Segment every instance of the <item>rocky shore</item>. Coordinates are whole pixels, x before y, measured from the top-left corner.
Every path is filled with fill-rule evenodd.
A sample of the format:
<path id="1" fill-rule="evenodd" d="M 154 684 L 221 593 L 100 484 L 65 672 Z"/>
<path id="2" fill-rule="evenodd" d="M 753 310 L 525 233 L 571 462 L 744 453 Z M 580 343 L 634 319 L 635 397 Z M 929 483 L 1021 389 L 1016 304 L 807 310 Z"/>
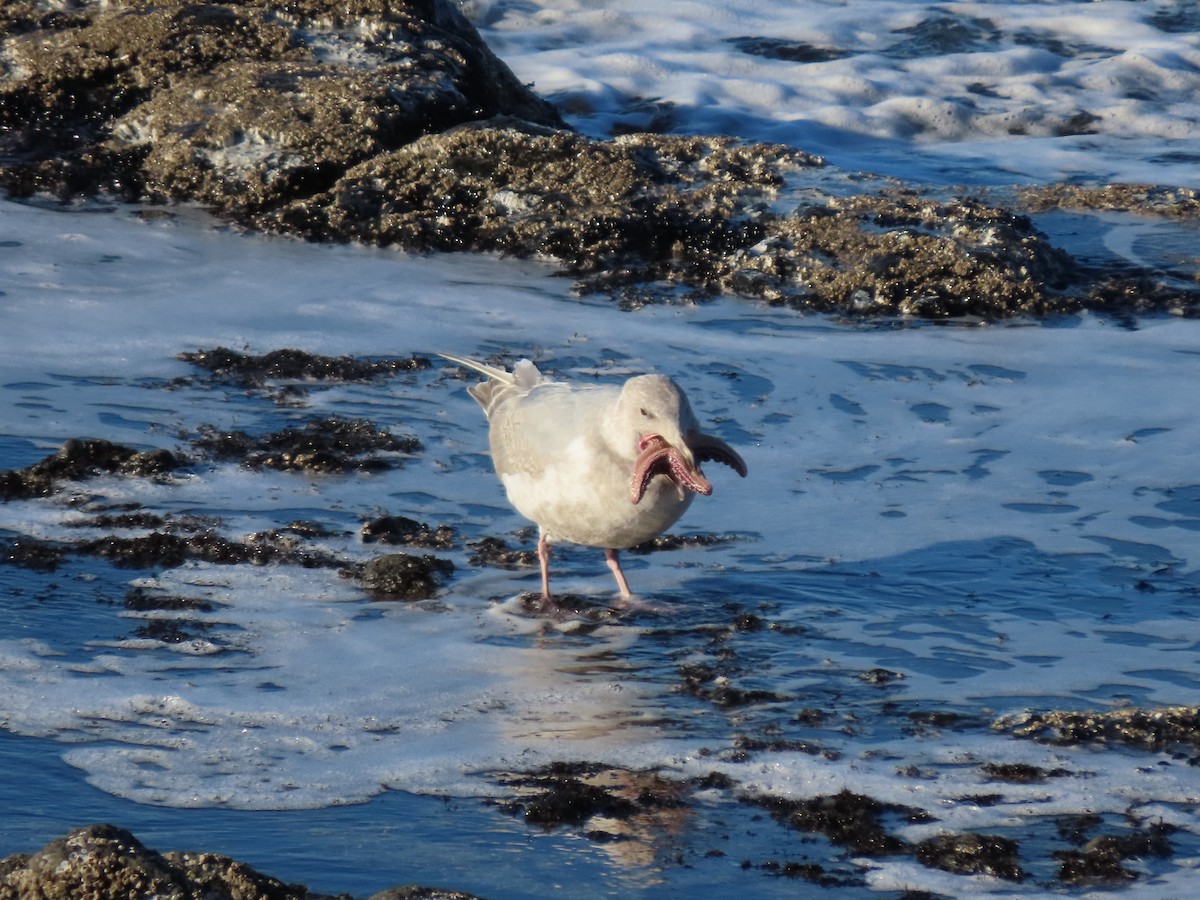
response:
<path id="1" fill-rule="evenodd" d="M 0 6 L 0 186 L 13 197 L 111 197 L 150 203 L 196 202 L 238 226 L 323 241 L 355 241 L 413 251 L 490 252 L 554 260 L 585 291 L 609 296 L 624 309 L 726 293 L 788 307 L 862 317 L 900 316 L 977 321 L 1078 311 L 1200 313 L 1196 263 L 1146 270 L 1074 258 L 1038 228 L 1037 216 L 1051 210 L 1125 212 L 1191 223 L 1200 216 L 1196 192 L 1145 185 L 1050 186 L 973 195 L 845 176 L 801 148 L 743 143 L 727 137 L 633 133 L 598 141 L 570 130 L 553 107 L 517 79 L 449 0 L 237 0 L 200 4 L 177 0 L 47 3 L 11 0 Z M 931 810 L 899 809 L 851 792 L 802 799 L 753 796 L 715 773 L 704 785 L 671 784 L 657 776 L 567 761 L 548 770 L 507 775 L 514 799 L 501 809 L 539 828 L 572 828 L 598 842 L 622 840 L 611 822 L 647 822 L 689 802 L 690 790 L 716 790 L 804 834 L 818 833 L 855 856 L 902 855 L 931 868 L 1020 882 L 1029 867 L 1019 842 L 1003 835 L 949 834 L 910 845 L 888 829 L 891 820 L 921 821 Z M 218 523 L 141 507 L 115 511 L 82 510 L 80 524 L 105 533 L 78 541 L 0 541 L 0 564 L 51 572 L 69 556 L 90 555 L 128 569 L 170 568 L 197 559 L 224 565 L 284 564 L 336 570 L 374 598 L 420 601 L 435 597 L 455 568 L 439 554 L 459 541 L 452 527 L 389 515 L 362 524 L 361 541 L 390 548 L 362 566 L 309 546 L 321 524 L 305 521 L 245 538 L 222 534 Z M 0 504 L 45 497 L 97 475 L 166 480 L 178 469 L 232 461 L 248 469 L 317 473 L 373 471 L 399 466 L 423 449 L 419 440 L 364 420 L 327 418 L 264 434 L 199 426 L 176 451 L 146 451 L 81 437 L 24 469 L 0 472 Z M 152 851 L 119 827 L 92 824 L 37 851 L 0 860 L 0 900 L 27 896 L 318 897 L 213 853 Z M 912 718 L 911 727 L 992 730 L 1021 739 L 1179 753 L 1194 765 L 1197 711 L 1186 708 L 1113 713 L 1037 712 L 1019 721 L 964 722 L 935 709 Z M 303 405 L 301 382 L 369 380 L 423 369 L 429 361 L 317 357 L 287 348 L 253 358 L 225 348 L 205 348 L 183 356 L 210 380 L 265 394 L 280 405 Z M 1173 853 L 1166 826 L 1132 825 L 1118 836 L 1083 818 L 1063 823 L 1053 864 L 1062 883 L 1111 885 L 1136 877 L 1123 861 Z M 737 654 L 723 651 L 719 664 L 681 664 L 676 689 L 722 710 L 787 698 L 740 686 Z M 133 589 L 124 606 L 148 614 L 137 636 L 176 644 L 205 634 L 194 598 L 153 595 Z M 491 535 L 470 544 L 469 566 L 533 567 L 533 555 Z M 820 885 L 848 878 L 811 862 L 750 860 L 742 864 Z M 824 753 L 823 747 L 739 735 L 737 746 L 713 751 L 745 757 L 785 750 Z M 711 641 L 776 626 L 745 610 L 732 610 Z M 983 764 L 980 771 L 996 782 L 1048 779 L 1068 774 Z M 452 891 L 401 886 L 375 898 L 467 898 Z M 837 715 L 813 706 L 796 713 L 817 728 Z M 904 675 L 880 669 L 862 673 L 864 683 L 885 684 Z M 563 598 L 571 613 L 588 618 L 578 598 Z"/>
<path id="2" fill-rule="evenodd" d="M 160 900 L 335 900 L 331 895 L 317 894 L 300 885 L 286 884 L 228 857 L 204 852 L 159 852 L 146 847 L 132 833 L 108 824 L 96 824 L 75 830 L 32 854 L 14 854 L 0 861 L 0 900 L 21 900 L 32 897 L 57 898 L 77 897 L 110 898 L 156 897 Z M 470 900 L 471 894 L 406 884 L 374 894 L 370 900 Z M 340 900 L 348 900 L 349 895 L 337 895 Z"/>
<path id="3" fill-rule="evenodd" d="M 244 0 L 199 5 L 177 0 L 47 5 L 37 0 L 15 0 L 0 10 L 0 185 L 15 197 L 49 193 L 64 200 L 99 194 L 152 202 L 194 201 L 243 226 L 327 241 L 358 241 L 419 251 L 487 251 L 554 260 L 586 290 L 611 294 L 624 308 L 724 292 L 792 307 L 865 316 L 992 319 L 1093 309 L 1195 315 L 1200 309 L 1194 262 L 1144 270 L 1077 259 L 1053 245 L 1030 216 L 1049 209 L 1126 210 L 1176 221 L 1197 219 L 1196 192 L 1145 185 L 1047 186 L 992 198 L 889 183 L 823 169 L 823 160 L 794 147 L 743 143 L 721 136 L 684 137 L 639 132 L 596 141 L 569 130 L 553 107 L 520 83 L 449 0 L 414 0 L 408 3 Z M 803 177 L 803 200 L 777 202 Z"/>

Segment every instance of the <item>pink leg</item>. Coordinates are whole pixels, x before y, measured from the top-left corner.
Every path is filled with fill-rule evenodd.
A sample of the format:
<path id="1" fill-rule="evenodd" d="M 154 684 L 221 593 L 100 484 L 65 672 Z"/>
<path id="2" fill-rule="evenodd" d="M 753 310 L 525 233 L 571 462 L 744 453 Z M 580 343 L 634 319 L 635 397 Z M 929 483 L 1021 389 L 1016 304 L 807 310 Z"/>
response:
<path id="1" fill-rule="evenodd" d="M 542 596 L 543 600 L 548 601 L 552 600 L 549 585 L 549 569 L 550 547 L 544 535 L 539 533 L 539 538 L 537 546 L 537 553 L 540 565 L 542 588 Z"/>
<path id="2" fill-rule="evenodd" d="M 632 595 L 630 588 L 621 568 L 618 556 L 618 551 L 610 548 L 605 548 L 605 556 L 608 566 L 612 572 L 617 582 L 620 593 L 622 597 L 628 597 Z"/>

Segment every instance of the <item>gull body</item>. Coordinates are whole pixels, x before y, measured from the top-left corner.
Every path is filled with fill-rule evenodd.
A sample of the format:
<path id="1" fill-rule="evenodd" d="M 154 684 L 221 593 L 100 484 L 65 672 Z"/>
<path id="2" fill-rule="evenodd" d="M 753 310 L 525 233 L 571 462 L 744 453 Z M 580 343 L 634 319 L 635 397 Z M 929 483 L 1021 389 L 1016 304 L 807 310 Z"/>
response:
<path id="1" fill-rule="evenodd" d="M 683 391 L 669 377 L 654 374 L 632 377 L 622 385 L 579 385 L 548 380 L 529 359 L 517 362 L 512 372 L 461 357 L 442 354 L 446 359 L 481 373 L 487 380 L 468 389 L 490 421 L 489 442 L 494 467 L 512 505 L 539 528 L 538 554 L 541 567 L 543 598 L 550 599 L 548 566 L 551 544 L 561 541 L 602 548 L 622 595 L 631 594 L 619 562 L 618 551 L 651 540 L 674 524 L 690 505 L 696 493 L 709 494 L 713 489 L 698 467 L 702 460 L 719 460 L 745 476 L 747 468 L 739 455 L 724 441 L 702 433 Z"/>

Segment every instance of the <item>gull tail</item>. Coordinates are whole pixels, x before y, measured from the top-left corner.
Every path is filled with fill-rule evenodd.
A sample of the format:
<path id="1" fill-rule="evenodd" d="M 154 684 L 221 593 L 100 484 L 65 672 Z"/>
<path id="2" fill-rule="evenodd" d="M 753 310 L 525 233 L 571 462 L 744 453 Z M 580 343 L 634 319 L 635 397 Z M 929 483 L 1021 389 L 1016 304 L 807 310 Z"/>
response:
<path id="1" fill-rule="evenodd" d="M 489 380 L 468 388 L 468 392 L 480 405 L 489 419 L 497 406 L 514 394 L 523 393 L 545 380 L 534 364 L 527 359 L 521 359 L 515 364 L 512 372 L 464 357 L 439 352 L 438 355 L 449 361 L 473 370 L 485 376 Z"/>
<path id="2" fill-rule="evenodd" d="M 449 361 L 473 370 L 491 379 L 510 385 L 516 384 L 514 375 L 503 368 L 496 367 L 461 356 L 438 352 L 439 356 Z"/>

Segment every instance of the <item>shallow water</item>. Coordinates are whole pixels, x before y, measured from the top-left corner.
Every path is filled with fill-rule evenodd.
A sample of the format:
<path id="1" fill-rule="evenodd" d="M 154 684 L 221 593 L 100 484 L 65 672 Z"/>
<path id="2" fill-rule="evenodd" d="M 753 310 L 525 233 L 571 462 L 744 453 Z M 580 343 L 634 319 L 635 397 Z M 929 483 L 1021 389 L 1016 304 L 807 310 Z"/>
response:
<path id="1" fill-rule="evenodd" d="M 358 539 L 360 523 L 387 513 L 457 529 L 456 574 L 435 602 L 380 602 L 332 569 L 190 563 L 174 569 L 128 570 L 82 556 L 49 573 L 0 565 L 5 627 L 0 642 L 5 808 L 0 851 L 29 851 L 78 824 L 114 820 L 157 849 L 201 848 L 230 854 L 282 879 L 362 895 L 405 880 L 440 883 L 494 897 L 536 896 L 555 884 L 573 896 L 791 894 L 805 885 L 770 873 L 768 862 L 815 862 L 846 883 L 823 888 L 837 897 L 914 887 L 954 895 L 1017 895 L 1016 885 L 984 876 L 950 875 L 903 858 L 860 859 L 820 838 L 787 830 L 741 797 L 807 797 L 849 789 L 935 814 L 936 822 L 888 824 L 909 841 L 942 831 L 1001 834 L 1021 841 L 1022 897 L 1053 890 L 1060 817 L 1094 812 L 1114 834 L 1161 820 L 1176 825 L 1173 856 L 1126 862 L 1141 874 L 1123 893 L 1156 898 L 1182 892 L 1198 857 L 1200 776 L 1186 755 L 1036 744 L 990 730 L 993 719 L 1032 710 L 1193 704 L 1200 678 L 1196 603 L 1200 500 L 1194 464 L 1200 324 L 1166 318 L 1121 324 L 1084 316 L 1041 326 L 863 328 L 729 300 L 627 314 L 570 296 L 570 285 L 537 265 L 484 258 L 420 258 L 232 234 L 187 211 L 56 211 L 5 203 L 0 258 L 6 352 L 0 362 L 0 469 L 29 465 L 74 436 L 186 451 L 202 425 L 261 433 L 331 415 L 367 418 L 423 445 L 385 474 L 306 476 L 201 460 L 163 480 L 99 476 L 42 499 L 0 504 L 0 536 L 76 540 L 106 533 L 78 522 L 132 504 L 182 526 L 198 516 L 232 540 L 304 519 L 325 529 L 306 544 L 353 563 L 384 551 Z M 749 478 L 713 466 L 714 495 L 696 502 L 677 530 L 728 539 L 710 545 L 624 557 L 641 604 L 596 621 L 529 617 L 514 598 L 536 585 L 536 571 L 472 567 L 464 542 L 493 535 L 519 546 L 521 526 L 489 471 L 483 417 L 446 365 L 366 383 L 310 383 L 282 406 L 269 393 L 212 380 L 175 356 L 217 344 L 259 353 L 288 346 L 331 355 L 528 354 L 562 377 L 614 379 L 655 367 L 677 376 L 701 418 L 746 456 Z M 502 810 L 508 776 L 558 760 L 657 770 L 680 781 L 687 803 L 621 822 L 546 831 Z M 555 554 L 555 587 L 609 606 L 612 588 L 599 552 L 566 547 Z M 130 591 L 197 600 L 198 612 L 128 608 Z M 985 765 L 1030 764 L 1054 775 L 1026 785 L 995 780 Z M 178 625 L 186 639 L 156 640 L 144 625 Z M 734 779 L 735 789 L 696 786 L 715 771 Z M 613 842 L 583 836 L 596 828 L 623 835 Z"/>
<path id="2" fill-rule="evenodd" d="M 323 529 L 300 544 L 354 564 L 385 551 L 358 539 L 362 522 L 390 513 L 456 529 L 455 575 L 435 602 L 381 602 L 331 568 L 209 564 L 134 570 L 72 555 L 54 572 L 0 565 L 0 804 L 0 854 L 33 850 L 76 825 L 113 820 L 158 850 L 200 848 L 229 854 L 285 880 L 361 896 L 403 881 L 443 884 L 489 896 L 790 896 L 814 889 L 770 864 L 820 864 L 837 898 L 925 890 L 949 896 L 1187 896 L 1200 855 L 1200 777 L 1190 753 L 1041 745 L 990 727 L 1022 712 L 1196 703 L 1200 482 L 1195 466 L 1200 324 L 1163 318 L 1120 322 L 1086 316 L 979 328 L 833 321 L 728 299 L 621 314 L 537 264 L 487 258 L 421 258 L 242 235 L 187 209 L 51 208 L 1 203 L 0 220 L 0 469 L 27 466 L 81 435 L 188 452 L 202 426 L 262 433 L 333 415 L 366 418 L 424 446 L 387 473 L 311 476 L 198 460 L 165 479 L 102 477 L 67 486 L 52 498 L 0 504 L 0 537 L 76 541 L 112 530 L 78 523 L 135 506 L 180 529 L 202 522 L 232 540 L 304 520 Z M 1193 3 L 657 3 L 480 0 L 463 5 L 500 56 L 588 135 L 647 128 L 788 142 L 841 168 L 801 174 L 775 205 L 800 203 L 812 177 L 826 190 L 875 190 L 889 182 L 977 186 L 1130 180 L 1194 186 L 1200 58 Z M 711 545 L 625 557 L 641 605 L 593 619 L 530 617 L 516 599 L 537 574 L 472 566 L 466 543 L 487 535 L 529 547 L 488 468 L 483 417 L 445 366 L 360 384 L 306 383 L 286 398 L 206 378 L 177 354 L 220 345 L 256 353 L 292 346 L 327 355 L 529 355 L 560 377 L 614 379 L 656 368 L 678 377 L 700 416 L 747 458 L 748 480 L 713 466 L 714 496 L 696 502 L 677 530 L 718 539 Z M 753 798 L 806 798 L 847 789 L 930 814 L 924 822 L 891 813 L 887 829 L 912 842 L 940 832 L 976 831 L 1018 840 L 1024 883 L 940 872 L 905 856 L 869 858 L 778 824 Z M 644 769 L 675 779 L 683 802 L 548 832 L 504 810 L 514 776 L 557 760 L 611 765 L 633 792 Z M 1190 225 L 1124 215 L 1048 213 L 1036 224 L 1082 262 L 1147 266 L 1191 278 L 1196 234 Z M 1170 823 L 1172 854 L 1124 861 L 1136 880 L 1070 888 L 1057 885 L 1055 853 L 1080 847 L 1068 835 L 1081 814 L 1098 816 L 1083 839 Z M 563 547 L 555 556 L 555 586 L 609 609 L 612 584 L 597 552 Z M 1022 784 L 997 778 L 1002 765 L 1037 766 L 1043 777 Z M 155 609 L 129 599 L 185 598 L 182 609 Z"/>

